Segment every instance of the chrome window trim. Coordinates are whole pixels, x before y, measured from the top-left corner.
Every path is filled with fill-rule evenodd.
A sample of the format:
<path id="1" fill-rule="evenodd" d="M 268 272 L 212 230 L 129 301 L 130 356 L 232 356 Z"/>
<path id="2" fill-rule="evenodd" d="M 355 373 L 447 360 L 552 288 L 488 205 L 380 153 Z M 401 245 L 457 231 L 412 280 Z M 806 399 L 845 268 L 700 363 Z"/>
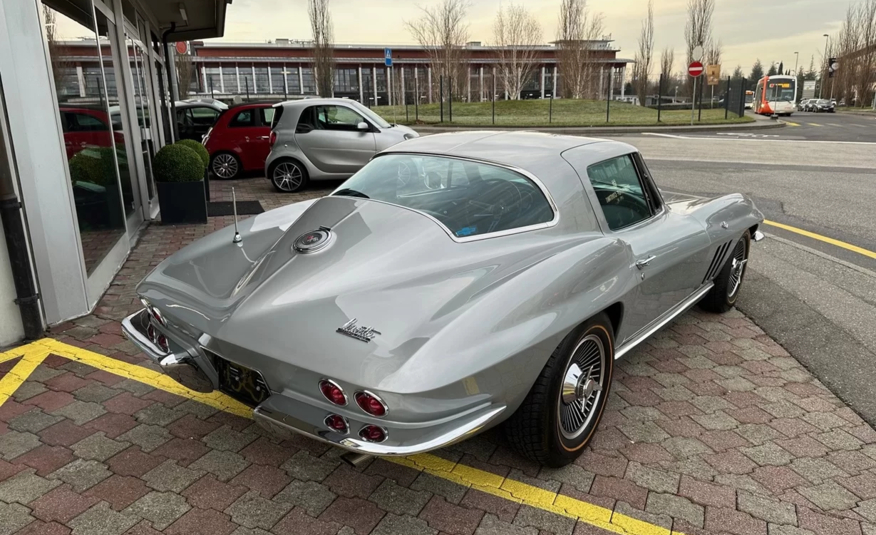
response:
<path id="1" fill-rule="evenodd" d="M 492 166 L 508 170 L 518 174 L 534 183 L 544 196 L 553 214 L 553 218 L 549 221 L 517 228 L 465 237 L 458 237 L 443 223 L 431 215 L 413 208 L 390 202 L 377 199 L 341 196 L 336 197 L 376 202 L 405 209 L 428 218 L 437 224 L 455 243 L 467 243 L 487 239 L 501 237 L 554 227 L 559 223 L 560 217 L 559 209 L 549 191 L 540 179 L 533 174 L 521 168 L 489 160 L 449 155 L 408 151 L 394 151 L 377 154 L 372 160 L 382 156 L 395 155 L 401 155 L 444 158 Z M 342 183 L 338 188 L 330 193 L 328 197 L 335 197 L 336 192 L 345 189 Z"/>

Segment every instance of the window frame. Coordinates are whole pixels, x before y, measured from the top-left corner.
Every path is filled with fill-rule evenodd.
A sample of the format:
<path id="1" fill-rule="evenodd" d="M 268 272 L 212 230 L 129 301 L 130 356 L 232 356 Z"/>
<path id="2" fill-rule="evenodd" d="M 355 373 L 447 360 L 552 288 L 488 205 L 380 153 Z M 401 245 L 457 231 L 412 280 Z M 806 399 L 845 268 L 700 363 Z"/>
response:
<path id="1" fill-rule="evenodd" d="M 620 233 L 639 228 L 653 222 L 666 212 L 665 203 L 656 185 L 651 178 L 650 172 L 645 165 L 644 161 L 638 151 L 634 151 L 609 157 L 589 164 L 585 169 L 586 182 L 588 190 L 587 195 L 594 210 L 598 207 L 599 211 L 597 217 L 604 234 Z M 632 164 L 650 212 L 649 217 L 613 230 L 608 223 L 603 207 L 596 194 L 591 180 L 589 171 L 590 167 L 621 158 L 629 158 Z"/>
<path id="2" fill-rule="evenodd" d="M 379 152 L 372 160 L 382 157 L 394 155 L 403 155 L 415 157 L 435 157 L 496 167 L 516 173 L 530 181 L 540 190 L 547 202 L 553 214 L 553 218 L 549 221 L 517 228 L 470 236 L 457 236 L 443 223 L 429 214 L 410 207 L 378 199 L 355 199 L 380 203 L 408 210 L 428 218 L 434 222 L 456 243 L 465 243 L 507 236 L 555 227 L 560 222 L 560 211 L 549 190 L 539 178 L 527 170 L 517 167 L 492 161 L 452 155 L 410 151 Z M 334 195 L 339 191 L 344 189 L 346 181 L 324 198 L 333 198 L 348 199 L 348 197 Z"/>
<path id="3" fill-rule="evenodd" d="M 364 122 L 369 125 L 369 129 L 373 130 L 374 128 L 370 121 L 357 110 L 349 106 L 338 104 L 319 104 L 308 107 L 318 110 L 313 117 L 314 123 L 318 123 L 319 110 L 324 108 L 333 107 L 340 109 L 344 109 L 358 116 L 360 120 L 354 125 L 347 125 L 347 123 L 342 123 L 346 126 L 353 126 L 350 128 L 337 129 L 333 128 L 321 128 L 316 125 L 318 124 L 313 124 L 314 130 L 319 130 L 327 132 L 361 132 L 363 131 L 358 129 L 358 124 Z"/>

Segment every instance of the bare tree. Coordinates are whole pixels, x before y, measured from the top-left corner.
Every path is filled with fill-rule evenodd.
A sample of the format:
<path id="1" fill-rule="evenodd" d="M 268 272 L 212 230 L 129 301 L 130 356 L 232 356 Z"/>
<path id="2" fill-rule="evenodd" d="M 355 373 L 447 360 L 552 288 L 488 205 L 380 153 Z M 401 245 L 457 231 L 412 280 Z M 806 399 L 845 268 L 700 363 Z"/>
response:
<path id="1" fill-rule="evenodd" d="M 510 4 L 499 8 L 493 27 L 495 43 L 498 47 L 499 63 L 498 77 L 502 87 L 511 100 L 518 100 L 524 87 L 530 80 L 536 69 L 537 46 L 542 43 L 542 31 L 540 26 L 533 16 L 521 5 Z"/>
<path id="2" fill-rule="evenodd" d="M 320 96 L 327 97 L 333 96 L 334 68 L 333 45 L 333 24 L 330 11 L 329 0 L 308 0 L 308 13 L 311 26 L 313 42 L 313 55 L 314 77 L 317 92 Z"/>
<path id="3" fill-rule="evenodd" d="M 413 21 L 406 21 L 406 26 L 413 37 L 427 52 L 432 70 L 433 85 L 437 83 L 439 77 L 443 77 L 445 92 L 452 91 L 452 95 L 462 95 L 468 84 L 468 64 L 465 60 L 465 45 L 468 38 L 468 25 L 465 21 L 469 5 L 468 0 L 440 0 L 439 4 L 429 7 L 420 7 L 421 17 Z M 433 95 L 438 95 L 432 87 Z"/>
<path id="4" fill-rule="evenodd" d="M 646 17 L 643 21 L 638 43 L 638 49 L 635 56 L 635 65 L 633 71 L 633 87 L 637 95 L 640 105 L 645 106 L 646 104 L 649 81 L 651 76 L 654 45 L 654 33 L 653 0 L 649 0 L 647 8 L 647 13 Z"/>
<path id="5" fill-rule="evenodd" d="M 46 34 L 47 45 L 50 58 L 53 78 L 56 91 L 60 96 L 64 90 L 66 80 L 70 75 L 69 69 L 72 66 L 65 56 L 64 46 L 59 42 L 55 11 L 49 7 L 44 5 L 43 12 Z"/>
<path id="6" fill-rule="evenodd" d="M 687 50 L 687 58 L 688 64 L 694 60 L 693 55 L 693 51 L 697 46 L 701 46 L 705 49 L 709 48 L 712 38 L 712 21 L 715 5 L 715 0 L 688 0 L 688 19 L 684 30 Z M 688 84 L 692 85 L 693 78 L 690 78 Z"/>
<path id="7" fill-rule="evenodd" d="M 195 75 L 195 68 L 191 54 L 181 54 L 175 53 L 177 76 L 177 82 L 180 99 L 184 99 L 188 97 L 191 84 Z"/>
<path id="8" fill-rule="evenodd" d="M 720 65 L 722 58 L 723 46 L 720 40 L 716 41 L 713 40 L 705 50 L 705 58 L 708 65 Z"/>
<path id="9" fill-rule="evenodd" d="M 675 53 L 673 48 L 665 47 L 661 53 L 660 68 L 660 73 L 664 80 L 669 80 L 672 75 L 675 61 Z"/>
<path id="10" fill-rule="evenodd" d="M 563 96 L 567 98 L 596 98 L 601 90 L 598 83 L 600 68 L 595 61 L 598 52 L 594 42 L 602 35 L 604 28 L 604 16 L 600 13 L 591 13 L 586 5 L 586 0 L 562 0 L 558 20 L 557 53 Z"/>

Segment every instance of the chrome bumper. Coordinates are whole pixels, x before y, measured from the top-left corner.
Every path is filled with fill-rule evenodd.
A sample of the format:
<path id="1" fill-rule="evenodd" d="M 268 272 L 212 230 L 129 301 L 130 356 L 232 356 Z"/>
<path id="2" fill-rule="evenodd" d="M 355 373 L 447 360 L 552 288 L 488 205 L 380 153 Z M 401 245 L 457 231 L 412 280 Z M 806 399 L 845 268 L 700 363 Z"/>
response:
<path id="1" fill-rule="evenodd" d="M 214 391 L 214 384 L 201 368 L 196 361 L 196 350 L 183 348 L 179 343 L 174 343 L 171 347 L 179 350 L 171 353 L 163 352 L 150 338 L 148 332 L 149 325 L 172 340 L 174 336 L 152 322 L 150 315 L 145 308 L 125 318 L 122 322 L 122 330 L 124 335 L 152 360 L 162 368 L 163 372 L 187 388 L 194 391 L 208 393 Z"/>
<path id="2" fill-rule="evenodd" d="M 322 423 L 330 411 L 276 394 L 254 409 L 253 418 L 265 429 L 282 437 L 299 434 L 357 453 L 379 456 L 405 456 L 435 450 L 466 439 L 480 431 L 497 418 L 505 410 L 505 406 L 488 405 L 456 418 L 433 425 L 419 426 L 408 423 L 397 423 L 375 419 L 355 421 L 349 418 L 350 433 L 341 434 L 329 429 Z M 382 425 L 387 431 L 387 439 L 380 443 L 369 442 L 359 438 L 357 434 L 360 428 L 370 424 Z"/>

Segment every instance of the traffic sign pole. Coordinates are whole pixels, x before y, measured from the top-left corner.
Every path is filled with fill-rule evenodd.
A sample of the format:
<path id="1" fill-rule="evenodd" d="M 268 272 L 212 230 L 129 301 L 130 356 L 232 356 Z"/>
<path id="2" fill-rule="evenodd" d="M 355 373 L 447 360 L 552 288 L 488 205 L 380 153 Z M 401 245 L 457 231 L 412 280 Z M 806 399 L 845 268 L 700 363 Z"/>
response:
<path id="1" fill-rule="evenodd" d="M 691 126 L 695 125 L 694 124 L 695 113 L 696 105 L 697 77 L 694 77 L 693 87 L 692 100 Z"/>

